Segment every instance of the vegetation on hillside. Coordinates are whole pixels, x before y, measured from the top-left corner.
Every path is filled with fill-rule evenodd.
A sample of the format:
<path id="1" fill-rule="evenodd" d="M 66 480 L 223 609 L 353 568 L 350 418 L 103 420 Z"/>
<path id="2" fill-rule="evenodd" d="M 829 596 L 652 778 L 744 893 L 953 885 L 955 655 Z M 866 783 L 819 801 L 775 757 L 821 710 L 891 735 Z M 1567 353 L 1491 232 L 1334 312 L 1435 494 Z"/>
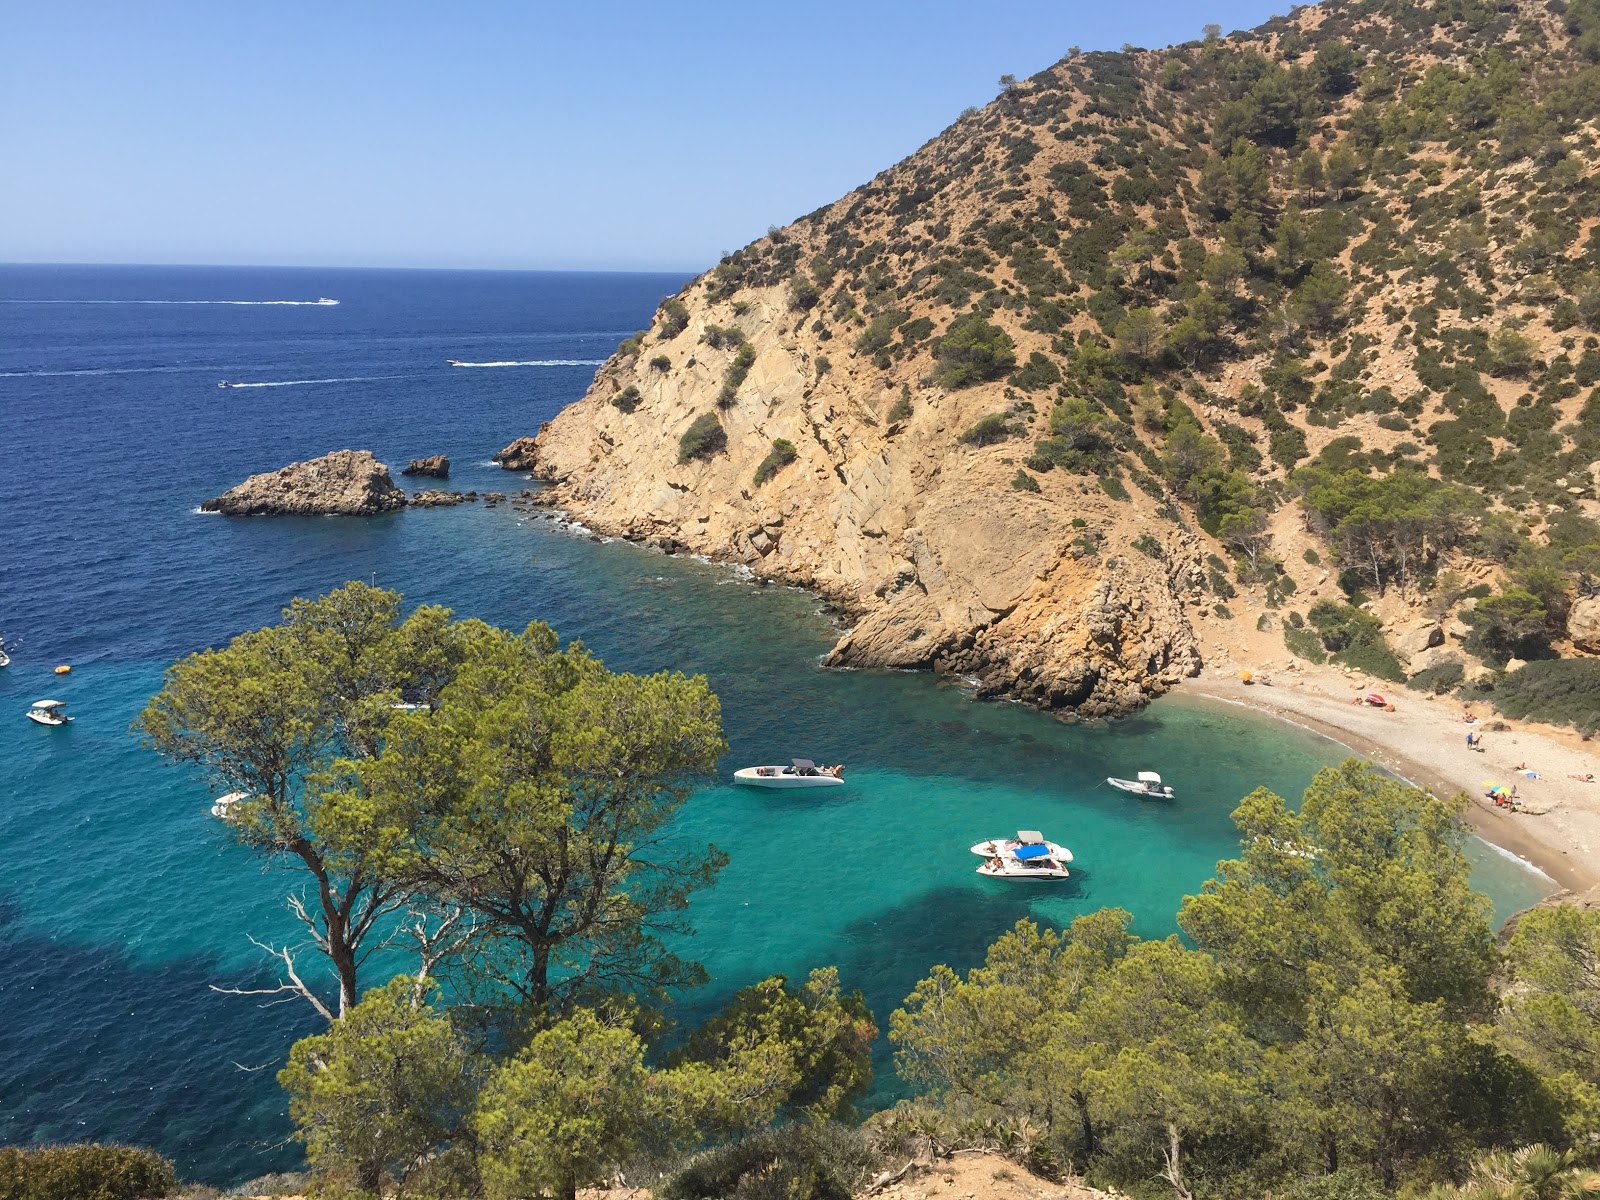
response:
<path id="1" fill-rule="evenodd" d="M 781 288 L 785 332 L 806 343 L 839 342 L 899 393 L 885 438 L 918 407 L 917 394 L 940 388 L 981 398 L 949 435 L 974 448 L 1018 441 L 1044 498 L 1060 494 L 1050 471 L 1097 476 L 1112 497 L 1131 479 L 1161 520 L 1196 523 L 1232 557 L 1235 582 L 1261 585 L 1275 608 L 1291 573 L 1276 556 L 1275 511 L 1293 504 L 1354 605 L 1396 597 L 1414 612 L 1441 610 L 1440 577 L 1452 571 L 1491 578 L 1463 651 L 1489 664 L 1572 653 L 1565 621 L 1575 599 L 1600 594 L 1600 538 L 1594 465 L 1600 454 L 1600 165 L 1600 7 L 1538 0 L 1331 0 L 1244 32 L 1161 49 L 1073 55 L 1004 91 L 861 189 L 728 256 L 686 291 L 717 305 L 748 306 L 759 289 Z M 650 337 L 665 339 L 682 330 L 681 307 L 664 308 Z"/>

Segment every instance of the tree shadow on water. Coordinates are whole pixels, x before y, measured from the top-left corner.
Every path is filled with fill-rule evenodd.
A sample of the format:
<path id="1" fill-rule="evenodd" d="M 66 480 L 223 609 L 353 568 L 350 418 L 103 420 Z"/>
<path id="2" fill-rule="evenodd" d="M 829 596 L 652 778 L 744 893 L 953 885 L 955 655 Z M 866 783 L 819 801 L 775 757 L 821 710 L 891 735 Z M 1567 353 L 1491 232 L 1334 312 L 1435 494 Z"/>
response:
<path id="1" fill-rule="evenodd" d="M 151 1146 L 175 1160 L 181 1179 L 227 1186 L 268 1172 L 295 1169 L 302 1161 L 275 1076 L 294 1040 L 317 1030 L 319 1022 L 303 1002 L 262 1007 L 257 999 L 217 994 L 208 985 L 260 986 L 267 977 L 222 973 L 211 956 L 194 955 L 147 964 L 133 961 L 118 947 L 75 945 L 24 927 L 16 904 L 0 900 L 0 1144 L 105 1141 Z"/>
<path id="2" fill-rule="evenodd" d="M 1077 871 L 1060 883 L 983 880 L 976 887 L 949 885 L 929 890 L 897 906 L 845 926 L 831 960 L 839 968 L 842 985 L 861 990 L 879 1026 L 880 1036 L 874 1047 L 874 1085 L 862 1106 L 865 1110 L 886 1107 L 909 1092 L 893 1071 L 893 1049 L 887 1038 L 889 1017 L 937 963 L 963 974 L 982 963 L 990 945 L 1024 918 L 1046 925 L 1056 924 L 1033 910 L 1037 899 L 1070 899 L 1080 894 L 1081 882 Z"/>

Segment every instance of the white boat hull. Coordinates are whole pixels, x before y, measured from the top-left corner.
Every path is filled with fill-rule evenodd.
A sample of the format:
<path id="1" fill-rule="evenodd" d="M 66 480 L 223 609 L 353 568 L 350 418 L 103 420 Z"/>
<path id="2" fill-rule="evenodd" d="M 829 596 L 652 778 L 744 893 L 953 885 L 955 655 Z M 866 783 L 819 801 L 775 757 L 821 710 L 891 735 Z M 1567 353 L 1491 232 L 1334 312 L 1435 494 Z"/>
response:
<path id="1" fill-rule="evenodd" d="M 1133 794 L 1155 798 L 1168 799 L 1173 798 L 1174 793 L 1171 787 L 1167 786 L 1153 787 L 1141 782 L 1111 777 L 1107 777 L 1106 782 L 1115 788 Z"/>
<path id="2" fill-rule="evenodd" d="M 1058 864 L 1043 866 L 1029 866 L 1020 862 L 1004 861 L 998 867 L 991 860 L 979 866 L 976 873 L 989 878 L 1025 880 L 1057 880 L 1069 878 L 1069 872 L 1066 867 Z"/>
<path id="3" fill-rule="evenodd" d="M 821 771 L 813 775 L 798 775 L 791 768 L 770 766 L 766 767 L 749 767 L 736 770 L 734 774 L 735 783 L 750 786 L 777 789 L 792 789 L 843 786 L 844 778 Z"/>
<path id="4" fill-rule="evenodd" d="M 26 714 L 28 718 L 36 723 L 49 727 L 64 727 L 74 719 L 70 717 L 59 717 L 47 714 L 32 712 Z"/>

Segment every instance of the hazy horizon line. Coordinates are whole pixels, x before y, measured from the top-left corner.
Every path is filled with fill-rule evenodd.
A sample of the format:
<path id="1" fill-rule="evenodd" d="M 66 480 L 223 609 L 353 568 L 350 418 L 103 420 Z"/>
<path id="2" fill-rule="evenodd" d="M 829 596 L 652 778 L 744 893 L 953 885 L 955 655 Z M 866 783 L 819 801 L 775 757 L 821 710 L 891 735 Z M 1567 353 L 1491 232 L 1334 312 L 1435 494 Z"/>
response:
<path id="1" fill-rule="evenodd" d="M 696 276 L 711 268 L 558 267 L 419 266 L 393 264 L 387 265 L 249 263 L 245 262 L 151 262 L 64 260 L 0 260 L 0 268 L 17 267 L 169 268 L 182 269 L 250 269 L 296 271 L 388 271 L 543 274 L 611 274 Z"/>

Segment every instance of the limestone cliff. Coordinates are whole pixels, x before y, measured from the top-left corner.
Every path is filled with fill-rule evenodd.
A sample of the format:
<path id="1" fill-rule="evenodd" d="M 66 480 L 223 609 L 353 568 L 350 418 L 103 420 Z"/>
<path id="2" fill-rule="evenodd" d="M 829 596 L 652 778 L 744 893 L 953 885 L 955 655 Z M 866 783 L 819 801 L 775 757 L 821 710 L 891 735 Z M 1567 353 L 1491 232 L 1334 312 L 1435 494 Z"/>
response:
<path id="1" fill-rule="evenodd" d="M 1020 82 L 860 189 L 727 257 L 673 298 L 599 370 L 585 398 L 496 458 L 548 481 L 547 498 L 598 530 L 743 563 L 761 576 L 816 588 L 852 617 L 830 660 L 838 665 L 931 666 L 976 677 L 981 690 L 1090 714 L 1127 711 L 1199 667 L 1202 649 L 1256 663 L 1316 643 L 1289 596 L 1366 603 L 1395 634 L 1421 629 L 1402 651 L 1417 671 L 1446 631 L 1472 626 L 1473 589 L 1545 587 L 1542 636 L 1563 652 L 1594 645 L 1580 564 L 1600 560 L 1593 462 L 1600 449 L 1600 400 L 1583 394 L 1599 377 L 1600 246 L 1600 73 L 1586 47 L 1600 43 L 1600 11 L 1521 0 L 1500 4 L 1352 0 L 1299 9 L 1256 30 L 1160 50 L 1072 56 Z M 1318 481 L 1379 488 L 1364 514 L 1316 492 Z M 1433 578 L 1452 580 L 1445 599 L 1422 597 Z"/>
<path id="2" fill-rule="evenodd" d="M 739 318 L 728 303 L 708 304 L 679 332 L 651 346 L 683 365 L 671 372 L 614 361 L 585 398 L 542 431 L 530 459 L 526 445 L 506 452 L 553 484 L 545 496 L 597 530 L 744 564 L 761 576 L 816 589 L 856 621 L 831 654 L 833 665 L 938 668 L 976 676 L 987 694 L 1011 694 L 1090 715 L 1128 711 L 1199 667 L 1199 658 L 1183 599 L 1203 582 L 1198 539 L 1153 518 L 1154 503 L 1114 502 L 1094 481 L 1059 473 L 1042 478 L 1039 493 L 1015 489 L 1017 447 L 1009 442 L 973 449 L 956 437 L 996 405 L 1001 388 L 919 389 L 910 414 L 888 419 L 898 397 L 874 366 L 848 357 L 816 380 L 816 335 L 796 330 L 783 288 L 742 292 Z M 702 338 L 719 320 L 736 323 L 757 356 L 734 405 L 716 405 L 737 348 L 710 349 Z M 724 452 L 680 462 L 680 438 L 706 412 L 715 412 L 727 438 Z M 754 473 L 780 438 L 794 447 L 794 457 L 758 486 Z M 639 409 L 627 413 L 610 400 L 625 384 L 641 390 Z M 1144 554 L 1129 545 L 1153 529 L 1160 542 Z"/>

